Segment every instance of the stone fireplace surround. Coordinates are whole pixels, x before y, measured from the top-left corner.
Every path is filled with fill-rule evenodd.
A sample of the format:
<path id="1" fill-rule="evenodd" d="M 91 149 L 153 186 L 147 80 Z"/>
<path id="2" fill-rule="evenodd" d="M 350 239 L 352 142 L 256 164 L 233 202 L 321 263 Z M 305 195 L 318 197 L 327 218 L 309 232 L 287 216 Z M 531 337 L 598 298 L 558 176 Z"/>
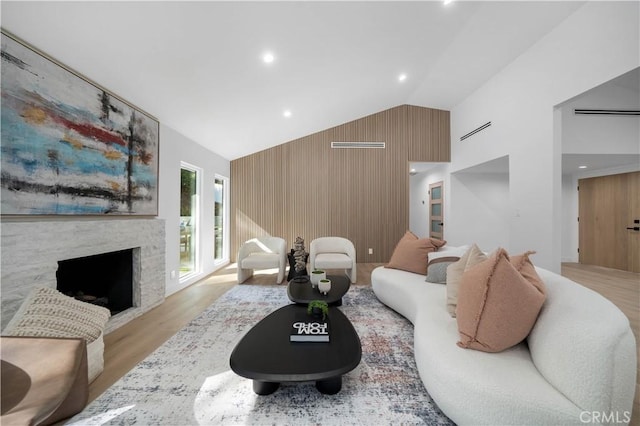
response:
<path id="1" fill-rule="evenodd" d="M 1 325 L 3 330 L 32 288 L 40 286 L 56 288 L 57 261 L 133 248 L 133 301 L 134 307 L 114 315 L 107 324 L 105 333 L 112 331 L 163 302 L 165 295 L 165 223 L 163 219 L 130 218 L 90 219 L 50 218 L 35 220 L 4 220 L 0 225 L 1 255 Z"/>

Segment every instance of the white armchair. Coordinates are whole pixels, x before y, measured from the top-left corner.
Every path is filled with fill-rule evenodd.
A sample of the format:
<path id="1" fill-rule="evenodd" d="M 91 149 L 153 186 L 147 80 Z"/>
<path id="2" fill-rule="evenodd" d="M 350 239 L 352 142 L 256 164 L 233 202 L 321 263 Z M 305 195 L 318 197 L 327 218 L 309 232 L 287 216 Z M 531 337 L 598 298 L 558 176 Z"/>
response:
<path id="1" fill-rule="evenodd" d="M 286 243 L 284 239 L 277 237 L 263 236 L 249 240 L 242 244 L 239 250 L 237 260 L 237 271 L 238 283 L 242 283 L 252 276 L 255 269 L 265 269 L 278 268 L 277 284 L 283 282 L 286 266 Z"/>
<path id="2" fill-rule="evenodd" d="M 309 260 L 311 272 L 315 269 L 345 269 L 345 273 L 350 279 L 352 283 L 356 282 L 357 275 L 356 253 L 354 245 L 350 240 L 340 237 L 321 237 L 313 240 L 310 245 L 310 253 Z"/>

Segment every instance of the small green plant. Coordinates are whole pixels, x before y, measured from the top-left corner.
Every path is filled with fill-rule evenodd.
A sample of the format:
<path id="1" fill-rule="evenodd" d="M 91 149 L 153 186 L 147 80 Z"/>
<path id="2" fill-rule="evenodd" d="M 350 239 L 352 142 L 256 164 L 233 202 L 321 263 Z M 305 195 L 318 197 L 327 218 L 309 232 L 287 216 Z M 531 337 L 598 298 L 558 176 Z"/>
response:
<path id="1" fill-rule="evenodd" d="M 315 308 L 319 309 L 322 313 L 322 318 L 323 322 L 325 320 L 329 310 L 328 305 L 325 301 L 318 300 L 314 300 L 310 302 L 309 303 L 307 309 L 307 314 L 310 315 L 313 313 L 314 308 Z"/>

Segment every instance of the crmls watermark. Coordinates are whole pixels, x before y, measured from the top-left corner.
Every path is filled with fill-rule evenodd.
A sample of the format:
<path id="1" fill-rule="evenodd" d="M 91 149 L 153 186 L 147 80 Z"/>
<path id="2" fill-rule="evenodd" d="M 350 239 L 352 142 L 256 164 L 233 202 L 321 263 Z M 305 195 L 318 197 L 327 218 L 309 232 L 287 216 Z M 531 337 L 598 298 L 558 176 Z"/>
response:
<path id="1" fill-rule="evenodd" d="M 629 424 L 631 417 L 631 412 L 627 411 L 622 412 L 616 411 L 607 412 L 601 411 L 582 411 L 580 414 L 580 421 L 587 424 L 591 423 L 598 424 L 614 424 L 618 423 L 623 424 Z"/>

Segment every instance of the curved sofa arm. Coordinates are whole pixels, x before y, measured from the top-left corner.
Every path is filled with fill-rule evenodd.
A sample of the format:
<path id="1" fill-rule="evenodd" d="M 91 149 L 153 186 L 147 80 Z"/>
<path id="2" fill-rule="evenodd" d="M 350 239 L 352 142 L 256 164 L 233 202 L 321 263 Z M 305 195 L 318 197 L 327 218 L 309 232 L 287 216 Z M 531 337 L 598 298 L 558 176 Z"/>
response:
<path id="1" fill-rule="evenodd" d="M 546 285 L 547 298 L 535 325 L 527 339 L 533 361 L 540 372 L 551 384 L 581 409 L 591 412 L 619 413 L 620 418 L 626 412 L 631 413 L 636 384 L 636 343 L 628 319 L 614 304 L 599 294 L 566 278 L 541 268 L 535 268 Z"/>

